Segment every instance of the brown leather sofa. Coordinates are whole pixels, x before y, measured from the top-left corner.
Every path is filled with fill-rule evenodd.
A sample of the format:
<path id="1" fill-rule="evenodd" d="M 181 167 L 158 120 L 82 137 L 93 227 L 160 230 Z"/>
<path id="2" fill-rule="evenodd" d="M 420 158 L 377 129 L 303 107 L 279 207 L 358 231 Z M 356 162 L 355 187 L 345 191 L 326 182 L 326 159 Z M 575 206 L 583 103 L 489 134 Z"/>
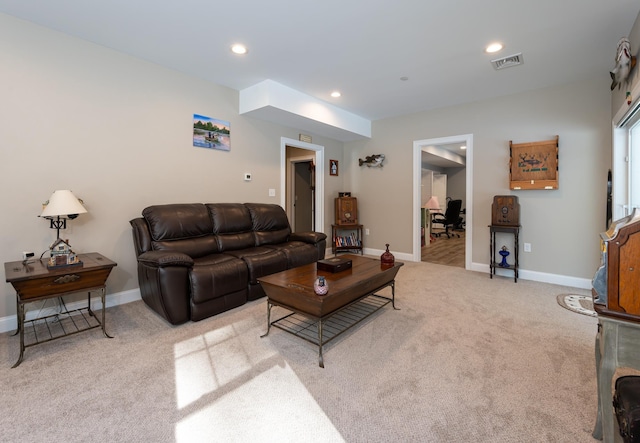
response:
<path id="1" fill-rule="evenodd" d="M 141 217 L 130 220 L 138 264 L 138 277 L 142 298 L 148 306 L 172 324 L 180 324 L 189 320 L 198 321 L 236 307 L 265 295 L 257 279 L 263 276 L 324 259 L 326 244 L 326 234 L 317 232 L 292 233 L 286 214 L 280 206 L 272 204 L 243 203 L 196 204 L 172 204 L 151 206 L 144 209 Z"/>

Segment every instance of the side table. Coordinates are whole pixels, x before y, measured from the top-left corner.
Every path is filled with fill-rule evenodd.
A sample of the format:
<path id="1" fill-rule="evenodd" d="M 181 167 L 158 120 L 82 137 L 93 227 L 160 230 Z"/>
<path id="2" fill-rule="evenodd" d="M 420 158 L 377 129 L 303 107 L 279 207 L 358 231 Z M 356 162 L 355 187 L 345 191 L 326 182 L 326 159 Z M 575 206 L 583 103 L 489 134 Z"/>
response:
<path id="1" fill-rule="evenodd" d="M 363 224 L 346 224 L 340 225 L 332 224 L 332 252 L 335 256 L 338 252 L 358 252 L 363 255 Z M 353 231 L 353 236 L 339 236 L 340 231 Z"/>
<path id="2" fill-rule="evenodd" d="M 514 282 L 516 282 L 517 284 L 519 264 L 519 231 L 521 226 L 511 226 L 489 225 L 490 231 L 490 279 L 495 275 L 497 268 L 511 270 L 514 272 Z M 496 259 L 496 233 L 504 233 L 513 234 L 514 238 L 514 265 L 500 266 L 500 263 Z"/>
<path id="3" fill-rule="evenodd" d="M 51 269 L 47 269 L 47 259 L 38 260 L 25 264 L 21 261 L 4 263 L 6 279 L 16 289 L 17 327 L 16 334 L 20 333 L 20 355 L 13 368 L 17 367 L 23 360 L 25 348 L 87 330 L 100 327 L 105 337 L 112 338 L 105 330 L 105 305 L 106 281 L 111 271 L 117 264 L 98 253 L 78 254 L 82 265 Z M 25 304 L 38 301 L 84 291 L 88 292 L 87 307 L 60 313 L 25 321 Z M 101 320 L 97 319 L 90 306 L 92 291 L 99 291 L 102 305 Z M 25 329 L 28 326 L 32 327 L 34 342 L 25 345 Z"/>

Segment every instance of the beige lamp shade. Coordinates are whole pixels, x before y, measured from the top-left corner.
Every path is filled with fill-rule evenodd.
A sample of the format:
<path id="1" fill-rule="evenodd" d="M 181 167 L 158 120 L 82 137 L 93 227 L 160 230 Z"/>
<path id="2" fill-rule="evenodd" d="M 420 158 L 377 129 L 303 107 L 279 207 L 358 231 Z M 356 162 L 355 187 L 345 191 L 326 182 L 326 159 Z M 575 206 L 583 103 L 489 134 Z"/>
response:
<path id="1" fill-rule="evenodd" d="M 70 190 L 58 190 L 53 193 L 45 207 L 44 207 L 40 217 L 51 217 L 75 215 L 83 213 L 87 213 L 87 211 L 77 198 L 74 195 Z"/>
<path id="2" fill-rule="evenodd" d="M 432 196 L 427 203 L 423 206 L 431 211 L 439 211 L 440 209 L 440 205 L 437 197 L 436 196 Z"/>

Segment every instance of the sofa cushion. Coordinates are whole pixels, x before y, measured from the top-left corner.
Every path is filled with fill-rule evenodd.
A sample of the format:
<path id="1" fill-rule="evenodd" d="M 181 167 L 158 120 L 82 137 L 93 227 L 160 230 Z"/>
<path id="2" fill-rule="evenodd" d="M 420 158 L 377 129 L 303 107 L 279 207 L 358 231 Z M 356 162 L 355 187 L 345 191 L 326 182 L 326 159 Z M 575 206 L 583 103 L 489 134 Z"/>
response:
<path id="1" fill-rule="evenodd" d="M 249 273 L 249 284 L 258 284 L 257 279 L 267 275 L 286 270 L 288 266 L 287 256 L 284 253 L 275 249 L 264 247 L 256 247 L 243 250 L 233 251 L 228 251 L 228 254 L 237 257 L 244 261 Z"/>
<path id="2" fill-rule="evenodd" d="M 169 204 L 150 206 L 144 209 L 142 214 L 148 225 L 151 237 L 151 245 L 154 250 L 173 250 L 185 253 L 194 259 L 218 252 L 218 244 L 213 233 L 213 226 L 206 207 L 202 204 Z"/>
<path id="3" fill-rule="evenodd" d="M 318 260 L 318 252 L 315 246 L 305 243 L 297 241 L 292 241 L 274 245 L 268 245 L 264 247 L 275 249 L 286 255 L 288 268 L 292 268 L 315 262 Z"/>
<path id="4" fill-rule="evenodd" d="M 254 236 L 252 230 L 252 223 L 249 211 L 245 205 L 233 203 L 217 203 L 215 204 L 205 204 L 207 209 L 213 226 L 213 231 L 217 236 L 218 248 L 220 252 L 224 252 L 249 248 L 255 246 Z"/>
<path id="5" fill-rule="evenodd" d="M 194 303 L 200 303 L 244 291 L 247 289 L 248 271 L 246 264 L 238 258 L 223 254 L 216 254 L 195 261 L 195 263 L 189 274 L 191 289 L 191 297 Z"/>
<path id="6" fill-rule="evenodd" d="M 247 203 L 244 205 L 248 208 L 252 222 L 252 228 L 254 232 L 256 246 L 285 243 L 287 241 L 291 231 L 288 219 L 284 210 L 281 206 L 274 204 Z"/>

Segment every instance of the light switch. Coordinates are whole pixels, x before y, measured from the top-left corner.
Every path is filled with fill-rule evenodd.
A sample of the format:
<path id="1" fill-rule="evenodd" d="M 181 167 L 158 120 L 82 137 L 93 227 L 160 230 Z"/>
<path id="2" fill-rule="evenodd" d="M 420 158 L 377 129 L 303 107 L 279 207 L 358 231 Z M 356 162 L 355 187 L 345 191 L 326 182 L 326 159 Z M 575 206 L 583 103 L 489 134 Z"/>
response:
<path id="1" fill-rule="evenodd" d="M 270 188 L 268 192 L 268 193 L 270 197 L 275 197 L 276 195 L 276 193 L 275 189 Z"/>

